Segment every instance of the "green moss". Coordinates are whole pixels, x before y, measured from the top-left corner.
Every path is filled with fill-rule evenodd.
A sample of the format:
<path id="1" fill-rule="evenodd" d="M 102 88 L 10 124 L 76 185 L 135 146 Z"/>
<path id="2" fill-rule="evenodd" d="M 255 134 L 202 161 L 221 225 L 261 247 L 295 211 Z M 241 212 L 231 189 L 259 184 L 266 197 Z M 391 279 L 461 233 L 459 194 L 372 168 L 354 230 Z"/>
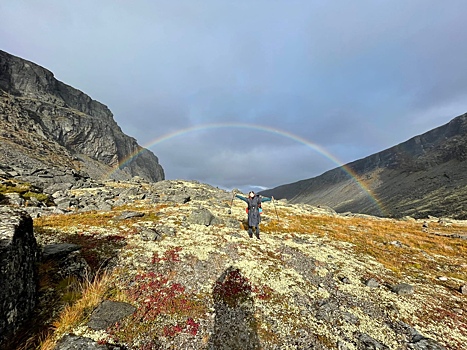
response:
<path id="1" fill-rule="evenodd" d="M 27 199 L 36 198 L 38 201 L 43 202 L 48 202 L 49 200 L 49 196 L 43 193 L 38 193 L 30 191 L 28 191 L 21 196 L 25 199 Z"/>
<path id="2" fill-rule="evenodd" d="M 23 194 L 29 191 L 32 187 L 32 185 L 28 183 L 14 182 L 10 181 L 6 181 L 6 182 L 0 185 L 0 193 L 4 194 L 7 193 L 16 193 Z"/>

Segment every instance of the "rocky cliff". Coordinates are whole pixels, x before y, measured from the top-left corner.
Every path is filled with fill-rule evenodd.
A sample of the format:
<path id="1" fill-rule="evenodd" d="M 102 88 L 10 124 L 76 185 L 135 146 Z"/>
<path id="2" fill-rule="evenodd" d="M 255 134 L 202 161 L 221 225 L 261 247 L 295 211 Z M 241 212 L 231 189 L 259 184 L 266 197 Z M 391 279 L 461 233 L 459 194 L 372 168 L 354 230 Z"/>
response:
<path id="1" fill-rule="evenodd" d="M 85 172 L 97 180 L 109 176 L 122 179 L 137 176 L 153 181 L 164 180 L 164 172 L 153 153 L 140 147 L 134 139 L 124 134 L 113 118 L 111 111 L 104 105 L 92 99 L 84 93 L 55 79 L 53 73 L 31 62 L 0 51 L 0 144 L 2 151 L 0 155 L 0 163 L 25 171 L 33 172 L 38 169 L 57 168 Z M 128 158 L 132 159 L 119 168 L 120 164 Z"/>
<path id="2" fill-rule="evenodd" d="M 383 216 L 401 217 L 408 215 L 420 218 L 430 216 L 446 216 L 462 219 L 467 218 L 467 150 L 467 114 L 463 114 L 446 124 L 386 150 L 329 171 L 317 177 L 282 186 L 262 192 L 266 195 L 273 195 L 278 198 L 286 198 L 295 203 L 304 203 L 330 206 L 340 213 L 348 211 Z"/>

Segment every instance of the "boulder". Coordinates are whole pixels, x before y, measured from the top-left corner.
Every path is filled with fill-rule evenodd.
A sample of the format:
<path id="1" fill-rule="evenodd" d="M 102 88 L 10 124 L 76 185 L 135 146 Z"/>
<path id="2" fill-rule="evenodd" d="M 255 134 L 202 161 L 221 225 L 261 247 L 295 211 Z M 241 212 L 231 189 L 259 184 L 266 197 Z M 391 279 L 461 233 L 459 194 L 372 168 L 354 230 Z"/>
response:
<path id="1" fill-rule="evenodd" d="M 0 321 L 0 348 L 5 348 L 3 347 L 9 339 L 29 318 L 36 305 L 37 297 L 37 282 L 38 276 L 36 268 L 39 257 L 39 251 L 37 243 L 33 233 L 33 225 L 31 217 L 25 212 L 8 207 L 0 207 Z"/>
<path id="2" fill-rule="evenodd" d="M 87 326 L 95 330 L 102 330 L 107 328 L 115 324 L 115 323 L 132 314 L 136 311 L 136 307 L 133 306 L 127 303 L 104 300 L 92 313 L 89 322 L 88 321 Z"/>
<path id="3" fill-rule="evenodd" d="M 203 208 L 198 210 L 194 210 L 188 218 L 188 222 L 192 224 L 195 224 L 208 226 L 211 224 L 215 217 L 214 216 L 208 209 Z"/>
<path id="4" fill-rule="evenodd" d="M 70 253 L 81 249 L 82 248 L 78 245 L 70 243 L 59 243 L 57 244 L 50 244 L 43 247 L 42 252 L 42 258 L 45 259 L 59 259 L 68 256 Z"/>
<path id="5" fill-rule="evenodd" d="M 399 295 L 406 295 L 413 294 L 414 292 L 414 288 L 413 286 L 406 283 L 401 283 L 396 285 L 391 288 L 393 292 Z"/>
<path id="6" fill-rule="evenodd" d="M 101 344 L 89 338 L 83 337 L 78 336 L 70 334 L 65 334 L 62 338 L 57 344 L 54 350 L 111 350 L 124 349 L 124 347 L 120 347 L 115 345 L 105 344 Z"/>

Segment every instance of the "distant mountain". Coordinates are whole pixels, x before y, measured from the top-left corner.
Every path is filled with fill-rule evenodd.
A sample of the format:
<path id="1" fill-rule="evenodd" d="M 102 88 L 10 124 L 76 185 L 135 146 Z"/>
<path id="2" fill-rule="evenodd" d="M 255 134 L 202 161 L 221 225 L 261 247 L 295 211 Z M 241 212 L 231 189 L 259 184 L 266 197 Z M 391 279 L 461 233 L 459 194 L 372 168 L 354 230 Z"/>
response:
<path id="1" fill-rule="evenodd" d="M 394 217 L 410 216 L 420 218 L 431 216 L 467 219 L 467 113 L 457 117 L 448 123 L 393 147 L 348 164 L 343 167 L 331 170 L 317 177 L 304 180 L 263 191 L 263 195 L 285 198 L 294 203 L 304 203 L 315 205 L 329 206 L 339 212 L 351 212 Z"/>
<path id="2" fill-rule="evenodd" d="M 38 65 L 0 50 L 0 148 L 0 164 L 26 172 L 34 173 L 42 169 L 53 168 L 78 171 L 97 179 L 102 179 L 109 176 L 119 179 L 123 179 L 138 176 L 151 181 L 159 181 L 164 179 L 164 171 L 158 162 L 158 158 L 150 151 L 142 148 L 135 139 L 124 134 L 113 118 L 111 111 L 104 105 L 92 99 L 84 93 L 55 79 L 53 73 Z M 120 169 L 119 164 L 128 160 Z"/>

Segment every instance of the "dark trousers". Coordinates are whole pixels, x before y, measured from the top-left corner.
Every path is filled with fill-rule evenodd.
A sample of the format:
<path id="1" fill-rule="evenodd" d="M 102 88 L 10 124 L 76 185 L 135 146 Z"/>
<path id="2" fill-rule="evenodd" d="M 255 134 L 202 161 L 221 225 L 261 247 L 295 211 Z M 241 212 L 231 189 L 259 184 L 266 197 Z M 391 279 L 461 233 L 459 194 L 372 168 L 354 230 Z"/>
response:
<path id="1" fill-rule="evenodd" d="M 260 239 L 259 238 L 260 231 L 259 229 L 259 225 L 255 227 L 253 226 L 249 226 L 248 233 L 249 233 L 249 237 L 252 238 L 253 236 L 253 228 L 257 229 L 255 230 L 255 234 L 256 238 Z"/>

